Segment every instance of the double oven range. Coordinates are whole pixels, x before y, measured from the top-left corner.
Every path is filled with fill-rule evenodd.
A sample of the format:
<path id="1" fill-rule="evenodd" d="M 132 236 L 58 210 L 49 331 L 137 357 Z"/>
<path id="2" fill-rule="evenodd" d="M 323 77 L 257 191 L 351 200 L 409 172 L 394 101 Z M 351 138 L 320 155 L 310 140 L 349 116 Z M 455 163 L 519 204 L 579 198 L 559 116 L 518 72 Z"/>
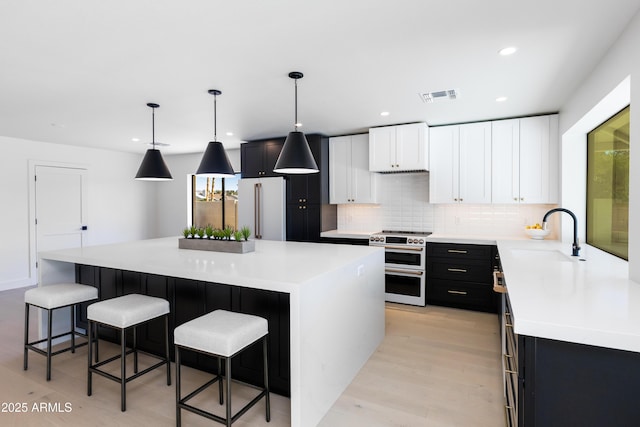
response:
<path id="1" fill-rule="evenodd" d="M 421 306 L 425 306 L 426 284 L 426 238 L 431 232 L 408 232 L 384 230 L 381 232 L 370 235 L 369 246 L 380 246 L 385 248 L 385 291 L 386 301 Z"/>

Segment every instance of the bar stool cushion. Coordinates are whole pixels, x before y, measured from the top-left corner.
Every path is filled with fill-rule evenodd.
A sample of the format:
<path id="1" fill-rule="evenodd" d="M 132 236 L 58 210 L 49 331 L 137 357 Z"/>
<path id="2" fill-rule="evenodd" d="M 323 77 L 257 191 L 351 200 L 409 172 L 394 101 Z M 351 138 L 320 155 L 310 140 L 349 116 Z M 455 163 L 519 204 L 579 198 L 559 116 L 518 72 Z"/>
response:
<path id="1" fill-rule="evenodd" d="M 230 357 L 240 350 L 264 336 L 268 333 L 268 324 L 266 319 L 257 316 L 221 310 L 217 310 L 178 326 L 174 331 L 174 344 L 189 348 L 226 357 Z"/>
<path id="2" fill-rule="evenodd" d="M 92 321 L 101 323 L 119 328 L 127 328 L 169 313 L 169 303 L 166 299 L 137 294 L 130 294 L 123 296 L 109 299 L 94 303 L 87 307 L 87 318 Z"/>
<path id="3" fill-rule="evenodd" d="M 85 285 L 68 283 L 68 284 L 47 285 L 27 290 L 24 295 L 25 303 L 48 309 L 53 309 L 91 300 L 98 298 L 98 291 L 96 287 Z"/>

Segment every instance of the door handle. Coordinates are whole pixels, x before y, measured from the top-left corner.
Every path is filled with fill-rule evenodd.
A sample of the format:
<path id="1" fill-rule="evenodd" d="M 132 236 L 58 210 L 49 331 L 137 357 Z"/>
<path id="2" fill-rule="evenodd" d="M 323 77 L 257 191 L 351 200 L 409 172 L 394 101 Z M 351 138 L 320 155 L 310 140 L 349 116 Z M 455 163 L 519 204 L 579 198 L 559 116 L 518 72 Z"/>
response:
<path id="1" fill-rule="evenodd" d="M 424 272 L 420 271 L 403 270 L 397 269 L 385 269 L 385 272 L 388 273 L 397 273 L 414 275 L 418 276 L 422 276 Z"/>
<path id="2" fill-rule="evenodd" d="M 260 213 L 261 203 L 261 183 L 255 183 L 254 186 L 254 231 L 256 239 L 262 239 L 261 230 L 261 217 Z"/>

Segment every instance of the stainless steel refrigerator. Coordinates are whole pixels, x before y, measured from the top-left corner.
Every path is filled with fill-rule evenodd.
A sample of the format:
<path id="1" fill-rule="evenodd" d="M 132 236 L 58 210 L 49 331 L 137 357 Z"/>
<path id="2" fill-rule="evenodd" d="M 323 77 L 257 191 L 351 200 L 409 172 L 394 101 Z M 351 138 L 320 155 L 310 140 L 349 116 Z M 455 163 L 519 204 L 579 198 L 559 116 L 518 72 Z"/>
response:
<path id="1" fill-rule="evenodd" d="M 247 226 L 251 229 L 253 238 L 269 240 L 286 240 L 286 185 L 283 177 L 272 177 L 270 178 L 242 178 L 238 184 L 238 227 Z"/>

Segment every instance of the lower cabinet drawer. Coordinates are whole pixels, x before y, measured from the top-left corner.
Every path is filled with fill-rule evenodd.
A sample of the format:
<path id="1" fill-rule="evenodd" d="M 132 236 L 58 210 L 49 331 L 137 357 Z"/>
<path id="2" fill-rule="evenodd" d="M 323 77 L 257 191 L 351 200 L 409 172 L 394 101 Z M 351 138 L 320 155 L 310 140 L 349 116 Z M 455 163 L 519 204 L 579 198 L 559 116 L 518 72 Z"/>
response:
<path id="1" fill-rule="evenodd" d="M 472 282 L 493 283 L 493 272 L 491 264 L 485 260 L 475 260 L 471 259 L 465 260 L 453 260 L 445 258 L 434 258 L 428 260 L 428 273 L 430 278 L 442 279 Z"/>
<path id="2" fill-rule="evenodd" d="M 485 311 L 496 312 L 496 294 L 493 290 L 491 285 L 481 283 L 435 279 L 430 279 L 426 285 L 427 289 L 426 304 L 439 304 L 463 308 L 470 308 Z"/>

